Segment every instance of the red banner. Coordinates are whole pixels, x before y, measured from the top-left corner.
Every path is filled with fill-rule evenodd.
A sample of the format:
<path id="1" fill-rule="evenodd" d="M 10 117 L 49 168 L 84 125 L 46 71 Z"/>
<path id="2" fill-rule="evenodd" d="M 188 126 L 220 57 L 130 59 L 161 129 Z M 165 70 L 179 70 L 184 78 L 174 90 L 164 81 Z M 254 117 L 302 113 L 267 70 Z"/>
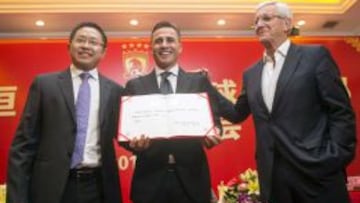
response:
<path id="1" fill-rule="evenodd" d="M 8 151 L 22 112 L 27 95 L 29 86 L 35 75 L 48 72 L 62 70 L 68 67 L 70 60 L 67 50 L 67 40 L 32 40 L 28 41 L 12 40 L 2 40 L 0 44 L 0 137 L 0 185 L 5 183 Z M 251 38 L 241 39 L 183 39 L 183 51 L 180 61 L 180 66 L 186 70 L 207 69 L 214 85 L 230 100 L 234 102 L 241 88 L 242 73 L 245 69 L 257 61 L 262 54 L 263 49 L 256 39 Z M 219 146 L 207 151 L 210 167 L 213 190 L 217 191 L 217 186 L 222 181 L 227 181 L 249 168 L 255 169 L 254 148 L 254 129 L 252 120 L 248 119 L 240 125 L 233 125 L 224 121 L 224 142 Z M 101 62 L 99 70 L 105 75 L 122 84 L 135 75 L 150 72 L 152 65 L 150 47 L 147 39 L 132 40 L 118 39 L 110 39 L 105 59 Z M 360 71 L 359 66 L 360 38 L 339 38 L 294 38 L 294 42 L 300 44 L 322 44 L 329 48 L 340 68 L 343 80 L 351 96 L 352 104 L 359 119 L 360 107 Z M 123 149 L 117 146 L 117 154 L 123 194 L 125 202 L 129 202 L 129 185 L 136 158 Z M 353 176 L 360 176 L 360 157 L 358 148 L 356 160 L 348 167 L 348 175 Z M 357 133 L 360 127 L 358 119 L 357 124 Z"/>

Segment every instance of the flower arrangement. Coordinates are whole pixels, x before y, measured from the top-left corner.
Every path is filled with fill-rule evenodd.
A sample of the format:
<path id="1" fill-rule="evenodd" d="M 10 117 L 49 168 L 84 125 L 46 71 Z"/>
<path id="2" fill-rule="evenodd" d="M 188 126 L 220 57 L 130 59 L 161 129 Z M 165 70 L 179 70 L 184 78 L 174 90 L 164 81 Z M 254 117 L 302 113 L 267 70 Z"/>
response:
<path id="1" fill-rule="evenodd" d="M 257 170 L 248 169 L 242 173 L 238 176 L 232 179 L 226 184 L 222 183 L 218 186 L 219 196 L 219 203 L 261 203 L 260 198 L 259 186 L 258 179 Z"/>

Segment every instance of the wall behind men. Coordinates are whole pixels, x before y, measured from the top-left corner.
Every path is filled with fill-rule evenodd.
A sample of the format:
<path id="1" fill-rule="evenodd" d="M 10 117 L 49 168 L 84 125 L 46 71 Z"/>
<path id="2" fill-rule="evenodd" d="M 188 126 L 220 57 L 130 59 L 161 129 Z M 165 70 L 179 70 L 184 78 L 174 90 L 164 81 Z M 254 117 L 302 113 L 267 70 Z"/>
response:
<path id="1" fill-rule="evenodd" d="M 41 40 L 0 40 L 0 152 L 0 185 L 6 183 L 6 172 L 8 151 L 22 112 L 27 95 L 29 86 L 35 75 L 55 71 L 65 70 L 69 65 L 70 60 L 67 50 L 67 40 L 63 39 Z M 191 71 L 202 69 L 206 69 L 214 85 L 230 100 L 235 101 L 241 89 L 242 75 L 243 71 L 258 60 L 262 55 L 263 48 L 255 38 L 223 39 L 211 39 L 187 38 L 183 41 L 183 52 L 180 59 L 180 66 L 186 70 Z M 224 121 L 224 142 L 215 148 L 207 151 L 211 172 L 213 189 L 216 190 L 218 184 L 222 181 L 226 182 L 235 176 L 249 168 L 255 169 L 254 150 L 254 128 L 251 118 L 240 125 L 233 125 Z M 127 80 L 138 74 L 144 74 L 152 70 L 153 64 L 149 39 L 110 39 L 106 56 L 99 66 L 100 72 L 121 84 L 125 84 Z M 329 48 L 340 68 L 343 80 L 347 87 L 358 118 L 360 113 L 360 71 L 359 67 L 360 37 L 348 38 L 339 37 L 315 38 L 298 37 L 291 40 L 299 44 L 322 44 Z M 124 199 L 128 202 L 129 185 L 136 158 L 120 147 L 116 147 Z M 358 148 L 356 160 L 348 167 L 348 176 L 360 176 L 360 153 Z M 357 133 L 360 127 L 358 119 L 357 124 Z"/>

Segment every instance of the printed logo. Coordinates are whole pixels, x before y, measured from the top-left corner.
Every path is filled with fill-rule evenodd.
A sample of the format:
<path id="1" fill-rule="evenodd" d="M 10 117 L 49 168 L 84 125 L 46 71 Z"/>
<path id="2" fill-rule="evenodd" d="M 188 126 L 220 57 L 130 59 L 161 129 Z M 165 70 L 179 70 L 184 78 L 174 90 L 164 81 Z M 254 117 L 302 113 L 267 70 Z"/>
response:
<path id="1" fill-rule="evenodd" d="M 148 72 L 149 60 L 149 50 L 150 46 L 148 44 L 144 43 L 128 43 L 122 45 L 122 58 L 124 70 L 124 78 L 127 80 L 146 74 Z"/>

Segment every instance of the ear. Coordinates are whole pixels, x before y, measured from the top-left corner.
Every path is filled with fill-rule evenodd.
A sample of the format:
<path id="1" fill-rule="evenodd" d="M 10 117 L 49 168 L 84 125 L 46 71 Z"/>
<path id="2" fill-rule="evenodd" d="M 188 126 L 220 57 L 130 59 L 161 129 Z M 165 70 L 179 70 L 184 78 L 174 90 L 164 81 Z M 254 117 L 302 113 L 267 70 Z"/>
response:
<path id="1" fill-rule="evenodd" d="M 103 48 L 102 53 L 101 59 L 102 58 L 105 56 L 107 49 L 108 48 Z"/>
<path id="2" fill-rule="evenodd" d="M 284 23 L 285 21 L 285 30 L 286 32 L 290 32 L 292 28 L 292 20 L 289 18 L 285 18 Z"/>
<path id="3" fill-rule="evenodd" d="M 179 44 L 180 42 L 179 47 L 179 53 L 182 53 L 183 47 L 182 48 L 182 43 L 180 41 Z"/>

